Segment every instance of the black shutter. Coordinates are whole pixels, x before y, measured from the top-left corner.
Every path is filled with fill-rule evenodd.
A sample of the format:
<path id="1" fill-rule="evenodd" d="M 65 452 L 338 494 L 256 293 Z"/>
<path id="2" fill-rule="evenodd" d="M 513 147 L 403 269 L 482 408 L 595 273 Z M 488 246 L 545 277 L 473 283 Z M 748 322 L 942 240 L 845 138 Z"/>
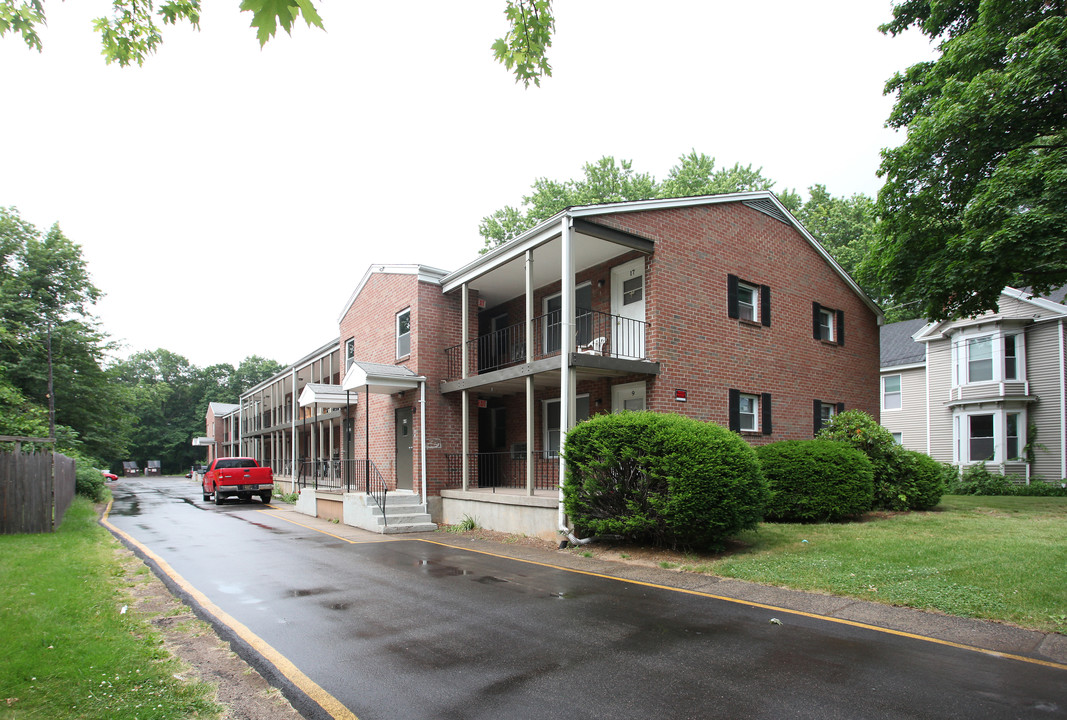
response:
<path id="1" fill-rule="evenodd" d="M 736 389 L 729 389 L 728 394 L 729 398 L 728 421 L 728 426 L 731 431 L 740 432 L 740 391 Z"/>
<path id="2" fill-rule="evenodd" d="M 820 324 L 820 319 L 821 307 L 819 303 L 813 301 L 812 306 L 813 328 L 813 338 L 817 340 L 821 339 Z"/>
<path id="3" fill-rule="evenodd" d="M 738 285 L 739 279 L 737 275 L 728 274 L 728 286 L 727 290 L 728 296 L 728 316 L 735 319 L 739 319 L 738 290 Z"/>
<path id="4" fill-rule="evenodd" d="M 769 286 L 763 285 L 760 288 L 761 292 L 760 309 L 760 315 L 761 325 L 769 327 L 771 324 L 771 314 L 770 291 Z"/>
<path id="5" fill-rule="evenodd" d="M 772 432 L 771 394 L 767 393 L 763 393 L 761 399 L 762 423 L 762 434 L 769 436 Z"/>
<path id="6" fill-rule="evenodd" d="M 842 402 L 838 402 L 836 408 L 836 413 L 839 414 L 843 413 L 845 410 L 845 404 Z"/>
<path id="7" fill-rule="evenodd" d="M 818 434 L 822 428 L 821 409 L 822 404 L 820 400 L 813 400 L 813 426 L 814 430 L 813 435 L 818 435 Z"/>
<path id="8" fill-rule="evenodd" d="M 842 310 L 838 310 L 836 314 L 837 345 L 843 346 L 845 342 L 845 338 L 844 327 L 845 323 L 844 318 L 844 313 Z"/>

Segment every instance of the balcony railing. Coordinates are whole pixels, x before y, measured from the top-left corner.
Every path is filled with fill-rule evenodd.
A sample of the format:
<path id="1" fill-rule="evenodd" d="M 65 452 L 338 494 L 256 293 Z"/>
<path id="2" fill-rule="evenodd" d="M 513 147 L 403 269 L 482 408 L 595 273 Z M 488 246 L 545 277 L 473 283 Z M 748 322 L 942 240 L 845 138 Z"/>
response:
<path id="1" fill-rule="evenodd" d="M 630 359 L 645 359 L 646 322 L 598 311 L 579 308 L 576 314 L 575 331 L 575 344 L 578 352 Z M 527 363 L 526 323 L 522 322 L 500 329 L 467 342 L 468 358 L 467 376 L 471 376 Z M 562 347 L 562 333 L 561 314 L 557 311 L 533 318 L 533 346 L 532 361 L 559 355 Z M 448 381 L 462 378 L 462 345 L 457 345 L 446 349 Z"/>
<path id="2" fill-rule="evenodd" d="M 525 452 L 521 455 L 508 452 L 495 453 L 469 453 L 470 477 L 468 487 L 472 489 L 526 489 L 527 485 Z M 559 486 L 559 461 L 557 456 L 550 457 L 538 452 L 533 458 L 534 482 L 534 490 L 554 490 Z M 446 457 L 447 463 L 447 475 L 446 488 L 462 488 L 462 453 L 447 453 Z"/>

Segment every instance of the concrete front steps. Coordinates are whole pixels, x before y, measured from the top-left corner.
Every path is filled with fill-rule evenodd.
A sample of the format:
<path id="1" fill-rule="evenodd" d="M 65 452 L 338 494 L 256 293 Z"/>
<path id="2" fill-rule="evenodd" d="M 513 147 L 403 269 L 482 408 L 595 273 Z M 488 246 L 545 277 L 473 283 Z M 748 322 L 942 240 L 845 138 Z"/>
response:
<path id="1" fill-rule="evenodd" d="M 295 510 L 313 516 L 335 519 L 347 525 L 382 534 L 395 534 L 433 531 L 437 529 L 419 495 L 410 491 L 396 491 L 387 493 L 384 513 L 371 496 L 364 493 L 332 493 L 305 488 L 301 492 Z"/>

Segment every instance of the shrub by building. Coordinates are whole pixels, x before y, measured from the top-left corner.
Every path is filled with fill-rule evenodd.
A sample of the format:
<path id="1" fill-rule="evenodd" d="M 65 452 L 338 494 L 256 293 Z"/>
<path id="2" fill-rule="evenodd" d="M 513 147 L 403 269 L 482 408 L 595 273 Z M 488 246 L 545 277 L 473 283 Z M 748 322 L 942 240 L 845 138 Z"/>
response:
<path id="1" fill-rule="evenodd" d="M 865 513 L 872 508 L 874 483 L 872 464 L 865 454 L 845 443 L 822 439 L 797 441 L 785 441 L 763 446 L 757 449 L 763 473 L 770 487 L 770 498 L 765 515 L 767 520 L 793 522 L 836 522 Z"/>
<path id="2" fill-rule="evenodd" d="M 757 526 L 769 493 L 754 450 L 736 434 L 718 425 L 677 415 L 646 412 L 600 414 L 576 426 L 568 435 L 563 455 L 568 469 L 564 488 L 565 508 L 578 533 L 585 535 L 619 535 L 629 540 L 670 547 L 717 548 L 732 534 Z"/>
<path id="3" fill-rule="evenodd" d="M 891 433 L 863 411 L 851 410 L 833 417 L 819 434 L 820 438 L 841 441 L 863 452 L 871 460 L 874 477 L 874 508 L 888 510 L 923 510 L 937 505 L 945 489 L 944 474 L 941 464 L 920 453 L 906 450 L 895 442 Z"/>

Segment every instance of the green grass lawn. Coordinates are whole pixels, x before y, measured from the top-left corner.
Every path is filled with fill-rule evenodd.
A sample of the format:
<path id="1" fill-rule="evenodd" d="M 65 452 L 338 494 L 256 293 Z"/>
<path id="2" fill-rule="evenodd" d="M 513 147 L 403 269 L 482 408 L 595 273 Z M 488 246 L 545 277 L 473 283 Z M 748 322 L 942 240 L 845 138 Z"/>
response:
<path id="1" fill-rule="evenodd" d="M 212 701 L 213 689 L 206 685 L 180 681 L 172 676 L 180 670 L 147 622 L 121 610 L 127 603 L 121 588 L 122 568 L 113 537 L 97 524 L 95 510 L 86 499 L 77 498 L 54 534 L 0 536 L 0 682 L 0 717 L 4 720 L 79 718 L 119 720 L 218 718 L 222 709 Z"/>
<path id="2" fill-rule="evenodd" d="M 837 524 L 761 524 L 757 530 L 738 537 L 740 547 L 728 554 L 686 566 L 682 569 L 803 590 L 813 590 L 970 617 L 999 620 L 1045 631 L 1067 632 L 1067 498 L 946 496 L 935 510 L 874 517 L 864 522 Z"/>

